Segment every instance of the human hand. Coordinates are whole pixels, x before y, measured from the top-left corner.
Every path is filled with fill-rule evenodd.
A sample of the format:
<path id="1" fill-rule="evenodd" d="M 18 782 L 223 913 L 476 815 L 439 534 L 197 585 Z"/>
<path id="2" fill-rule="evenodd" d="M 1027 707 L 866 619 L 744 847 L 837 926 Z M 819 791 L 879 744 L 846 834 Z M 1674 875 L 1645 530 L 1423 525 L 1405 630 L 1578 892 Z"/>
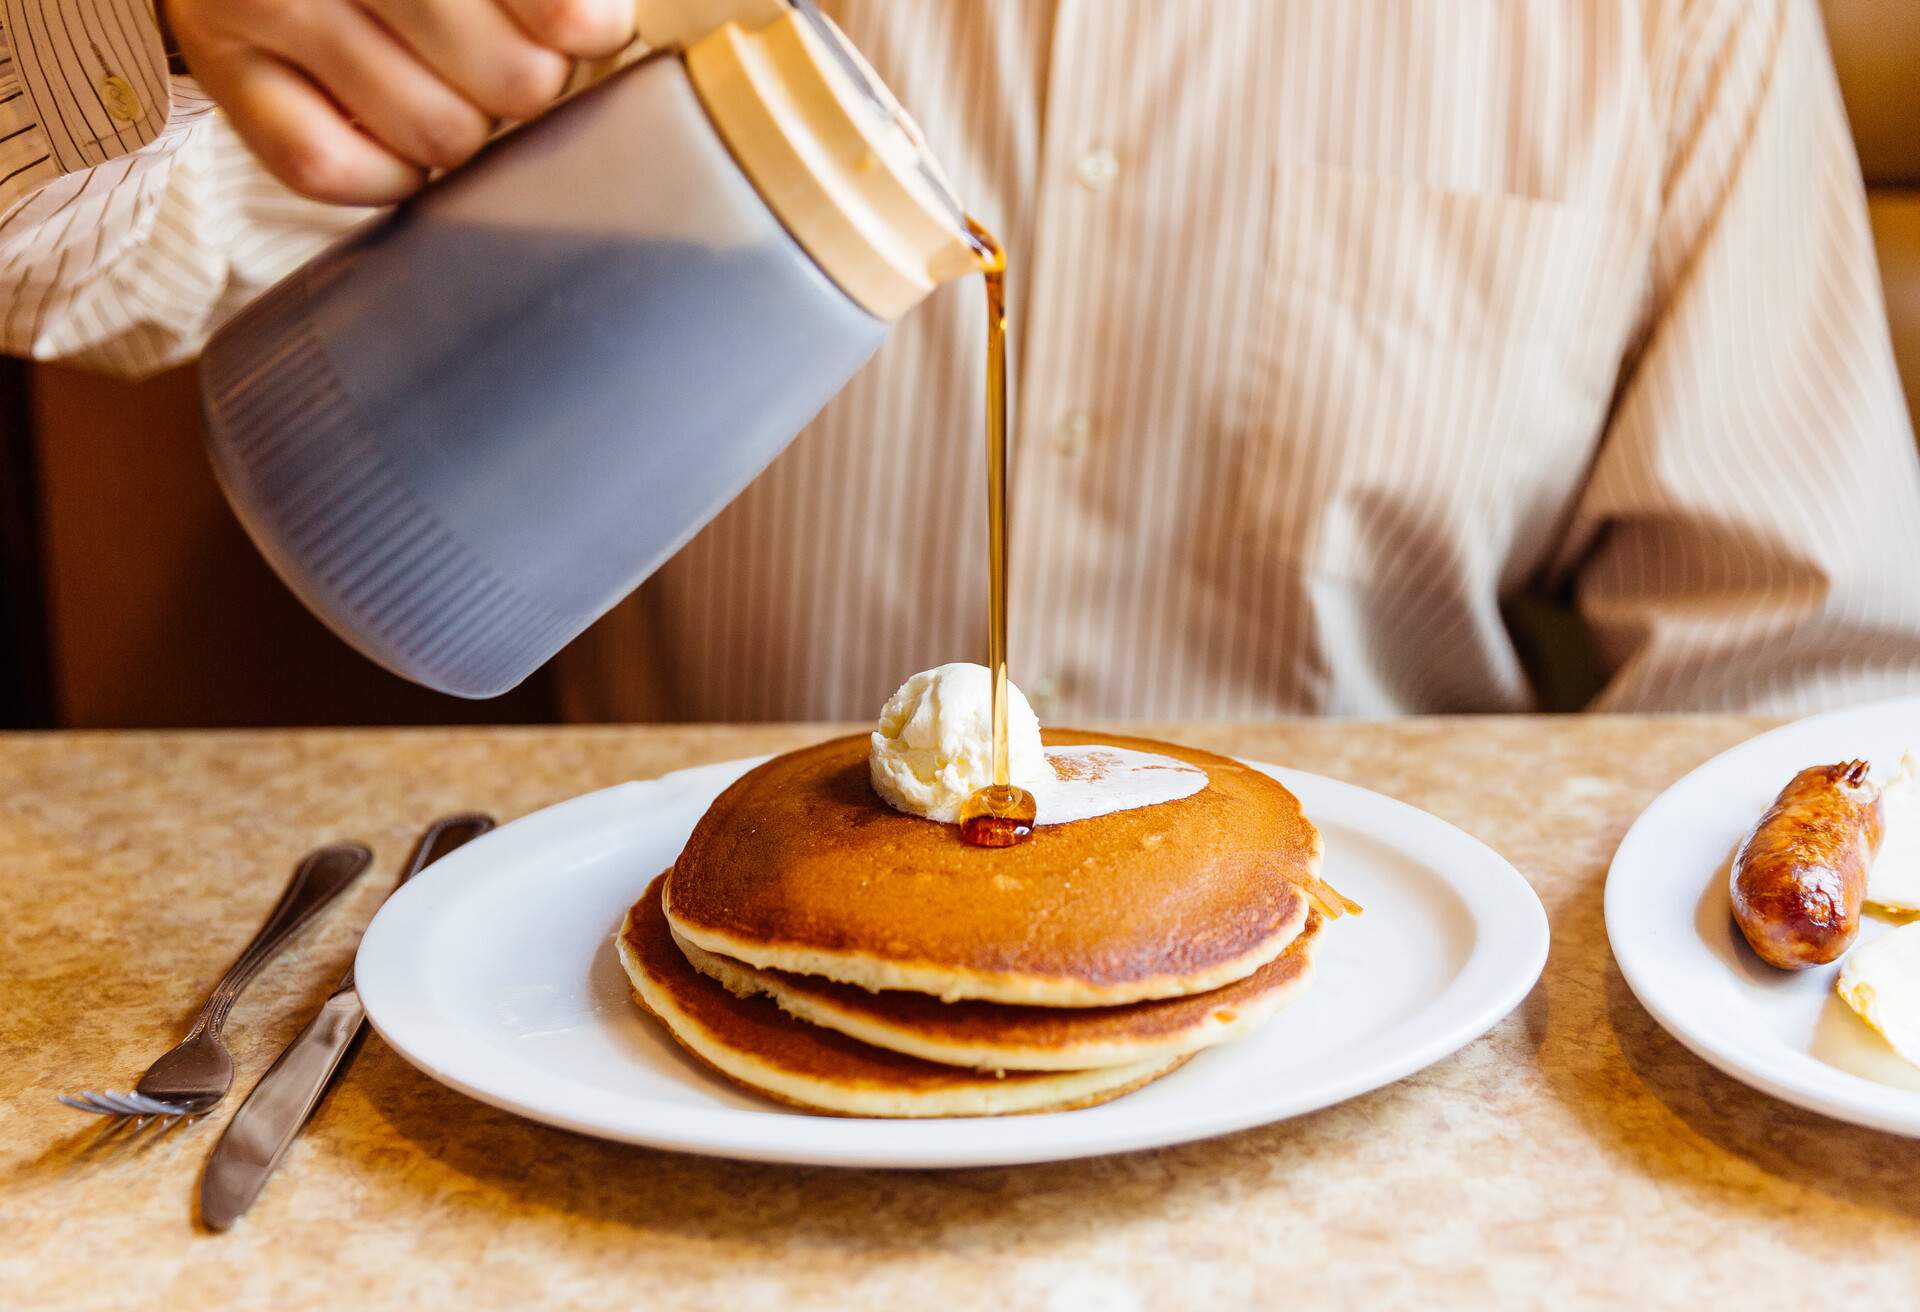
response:
<path id="1" fill-rule="evenodd" d="M 497 120 L 530 118 L 562 92 L 574 58 L 608 56 L 633 36 L 633 0 L 161 0 L 176 42 L 193 75 L 226 112 L 239 134 L 276 177 L 307 197 L 345 204 L 388 204 L 419 188 L 429 169 L 454 167 L 483 146 Z"/>

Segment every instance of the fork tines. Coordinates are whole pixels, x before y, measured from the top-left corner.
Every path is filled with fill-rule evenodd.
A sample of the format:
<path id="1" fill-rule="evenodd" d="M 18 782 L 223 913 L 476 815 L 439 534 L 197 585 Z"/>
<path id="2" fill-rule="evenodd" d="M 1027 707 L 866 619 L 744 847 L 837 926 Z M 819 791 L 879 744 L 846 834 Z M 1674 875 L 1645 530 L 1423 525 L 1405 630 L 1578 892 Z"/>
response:
<path id="1" fill-rule="evenodd" d="M 137 1117 L 165 1116 L 176 1117 L 188 1115 L 186 1108 L 129 1090 L 124 1092 L 84 1090 L 77 1097 L 64 1094 L 56 1095 L 58 1101 L 76 1109 L 102 1115 Z"/>

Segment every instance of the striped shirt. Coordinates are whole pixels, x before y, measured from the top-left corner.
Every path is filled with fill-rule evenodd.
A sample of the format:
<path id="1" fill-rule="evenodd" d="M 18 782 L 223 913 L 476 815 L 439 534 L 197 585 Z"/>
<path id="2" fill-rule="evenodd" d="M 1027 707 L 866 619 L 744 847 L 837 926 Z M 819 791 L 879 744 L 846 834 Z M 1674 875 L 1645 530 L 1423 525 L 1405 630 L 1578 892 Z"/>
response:
<path id="1" fill-rule="evenodd" d="M 171 77 L 149 0 L 0 0 L 0 345 L 9 353 L 68 360 L 109 372 L 139 376 L 191 358 L 216 325 L 367 212 L 320 205 L 294 196 L 263 173 L 191 78 Z"/>
<path id="2" fill-rule="evenodd" d="M 91 0 L 70 4 L 37 0 L 0 0 L 0 135 L 0 196 L 26 192 L 64 174 L 96 166 L 151 144 L 167 121 L 170 102 L 164 54 L 146 0 Z"/>
<path id="3" fill-rule="evenodd" d="M 1396 0 L 924 0 L 844 0 L 834 15 L 913 110 L 962 193 L 1008 244 L 1016 370 L 1012 670 L 1048 720 L 1530 709 L 1557 665 L 1533 658 L 1534 614 L 1577 616 L 1596 707 L 1796 710 L 1920 688 L 1920 471 L 1891 353 L 1857 168 L 1813 0 L 1547 0 L 1436 6 Z M 562 702 L 579 719 L 866 717 L 906 674 L 983 649 L 982 336 L 978 287 L 955 284 L 918 309 L 775 465 L 658 575 L 561 657 Z M 216 320 L 347 222 L 264 181 L 215 114 L 174 126 L 134 158 L 48 183 L 0 227 L 8 348 L 139 371 L 187 357 Z"/>

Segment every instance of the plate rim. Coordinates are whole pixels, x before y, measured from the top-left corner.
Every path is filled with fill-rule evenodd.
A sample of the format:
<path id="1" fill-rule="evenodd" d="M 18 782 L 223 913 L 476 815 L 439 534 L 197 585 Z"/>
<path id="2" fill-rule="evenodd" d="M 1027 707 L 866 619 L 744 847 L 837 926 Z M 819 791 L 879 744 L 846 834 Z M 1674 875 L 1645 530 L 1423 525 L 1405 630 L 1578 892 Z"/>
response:
<path id="1" fill-rule="evenodd" d="M 1459 900 L 1473 927 L 1474 947 L 1440 991 L 1386 1034 L 1410 1027 L 1452 997 L 1451 1020 L 1336 1079 L 1254 1107 L 1236 1106 L 1211 1116 L 1193 1113 L 1117 1126 L 1101 1134 L 1061 1135 L 1063 1119 L 1077 1113 L 977 1120 L 997 1127 L 989 1136 L 955 1136 L 938 1120 L 837 1119 L 795 1111 L 661 1105 L 676 1125 L 670 1133 L 635 1126 L 631 1116 L 598 1117 L 489 1088 L 393 1031 L 407 1009 L 383 994 L 388 982 L 380 956 L 388 934 L 404 933 L 410 911 L 498 849 L 568 819 L 568 811 L 587 811 L 664 788 L 681 793 L 717 778 L 736 777 L 767 757 L 757 756 L 700 765 L 584 793 L 529 813 L 464 846 L 398 890 L 379 909 L 362 937 L 355 964 L 369 1021 L 394 1052 L 429 1078 L 478 1101 L 556 1127 L 615 1141 L 736 1159 L 851 1168 L 941 1169 L 1036 1163 L 1139 1151 L 1218 1136 L 1320 1110 L 1405 1078 L 1461 1049 L 1509 1015 L 1537 985 L 1550 951 L 1551 935 L 1545 909 L 1526 877 L 1489 845 L 1449 822 L 1395 798 L 1341 780 L 1252 760 L 1243 761 L 1299 792 L 1296 782 L 1347 807 L 1394 815 L 1432 836 L 1453 855 L 1416 858 L 1429 878 L 1436 878 Z M 782 1139 L 788 1116 L 806 1121 L 810 1134 L 798 1145 Z M 554 1088 L 572 1084 L 591 1103 L 600 1091 L 565 1076 L 548 1074 Z M 1441 863 L 1474 869 L 1470 881 L 1448 874 Z M 1394 845 L 1409 854 L 1414 845 L 1401 841 Z M 845 1139 L 829 1149 L 818 1140 Z"/>
<path id="2" fill-rule="evenodd" d="M 1779 1051 L 1773 1060 L 1753 1058 L 1754 1040 L 1752 1033 L 1721 1035 L 1701 1022 L 1698 1011 L 1672 1004 L 1658 981 L 1654 943 L 1633 923 L 1631 858 L 1639 856 L 1639 846 L 1652 843 L 1662 807 L 1675 807 L 1719 772 L 1733 770 L 1743 757 L 1763 757 L 1785 740 L 1817 736 L 1834 723 L 1878 716 L 1909 715 L 1920 723 L 1920 695 L 1908 695 L 1839 708 L 1795 719 L 1731 745 L 1670 783 L 1638 814 L 1618 844 L 1609 863 L 1603 891 L 1603 919 L 1611 955 L 1638 1004 L 1676 1041 L 1721 1073 L 1784 1102 L 1846 1122 L 1910 1138 L 1920 1138 L 1920 1096 L 1839 1068 L 1770 1037 L 1761 1052 Z"/>

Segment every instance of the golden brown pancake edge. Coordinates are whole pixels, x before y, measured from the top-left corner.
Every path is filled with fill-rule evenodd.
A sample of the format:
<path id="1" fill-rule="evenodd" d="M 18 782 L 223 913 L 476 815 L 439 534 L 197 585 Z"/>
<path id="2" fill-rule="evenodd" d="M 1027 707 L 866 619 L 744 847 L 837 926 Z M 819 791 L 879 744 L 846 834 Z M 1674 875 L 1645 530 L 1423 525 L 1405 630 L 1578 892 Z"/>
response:
<path id="1" fill-rule="evenodd" d="M 905 1117 L 1019 1114 L 1091 1106 L 1142 1086 L 1180 1066 L 1186 1058 L 1088 1071 L 1011 1073 L 1004 1076 L 929 1062 L 871 1046 L 790 1017 L 765 997 L 740 997 L 694 970 L 677 948 L 661 907 L 662 877 L 653 882 L 623 920 L 616 942 L 637 1003 L 661 1023 L 673 1039 L 703 1064 L 737 1084 L 782 1103 L 837 1115 Z"/>
<path id="2" fill-rule="evenodd" d="M 1006 849 L 969 848 L 951 827 L 896 812 L 874 794 L 867 779 L 867 738 L 854 734 L 776 757 L 743 776 L 718 797 L 690 835 L 669 883 L 666 909 L 675 929 L 693 944 L 760 968 L 815 974 L 852 984 L 1029 1005 L 1100 1006 L 1209 990 L 1249 975 L 1279 954 L 1304 923 L 1308 904 L 1296 882 L 1318 872 L 1321 839 L 1292 794 L 1271 777 L 1211 752 L 1127 736 L 1056 730 L 1043 735 L 1048 745 L 1106 744 L 1172 756 L 1207 770 L 1209 785 L 1187 798 L 1037 830 L 1028 842 Z"/>
<path id="3" fill-rule="evenodd" d="M 944 1002 L 927 994 L 898 991 L 875 992 L 821 978 L 755 968 L 681 941 L 676 942 L 695 969 L 738 994 L 764 994 L 797 1019 L 836 1030 L 862 1042 L 937 1062 L 989 1070 L 1074 1070 L 1189 1054 L 1252 1034 L 1303 989 L 1309 980 L 1323 922 L 1317 912 L 1280 955 L 1248 976 L 1212 991 L 1100 1008 L 1048 1008 L 979 1001 Z"/>

